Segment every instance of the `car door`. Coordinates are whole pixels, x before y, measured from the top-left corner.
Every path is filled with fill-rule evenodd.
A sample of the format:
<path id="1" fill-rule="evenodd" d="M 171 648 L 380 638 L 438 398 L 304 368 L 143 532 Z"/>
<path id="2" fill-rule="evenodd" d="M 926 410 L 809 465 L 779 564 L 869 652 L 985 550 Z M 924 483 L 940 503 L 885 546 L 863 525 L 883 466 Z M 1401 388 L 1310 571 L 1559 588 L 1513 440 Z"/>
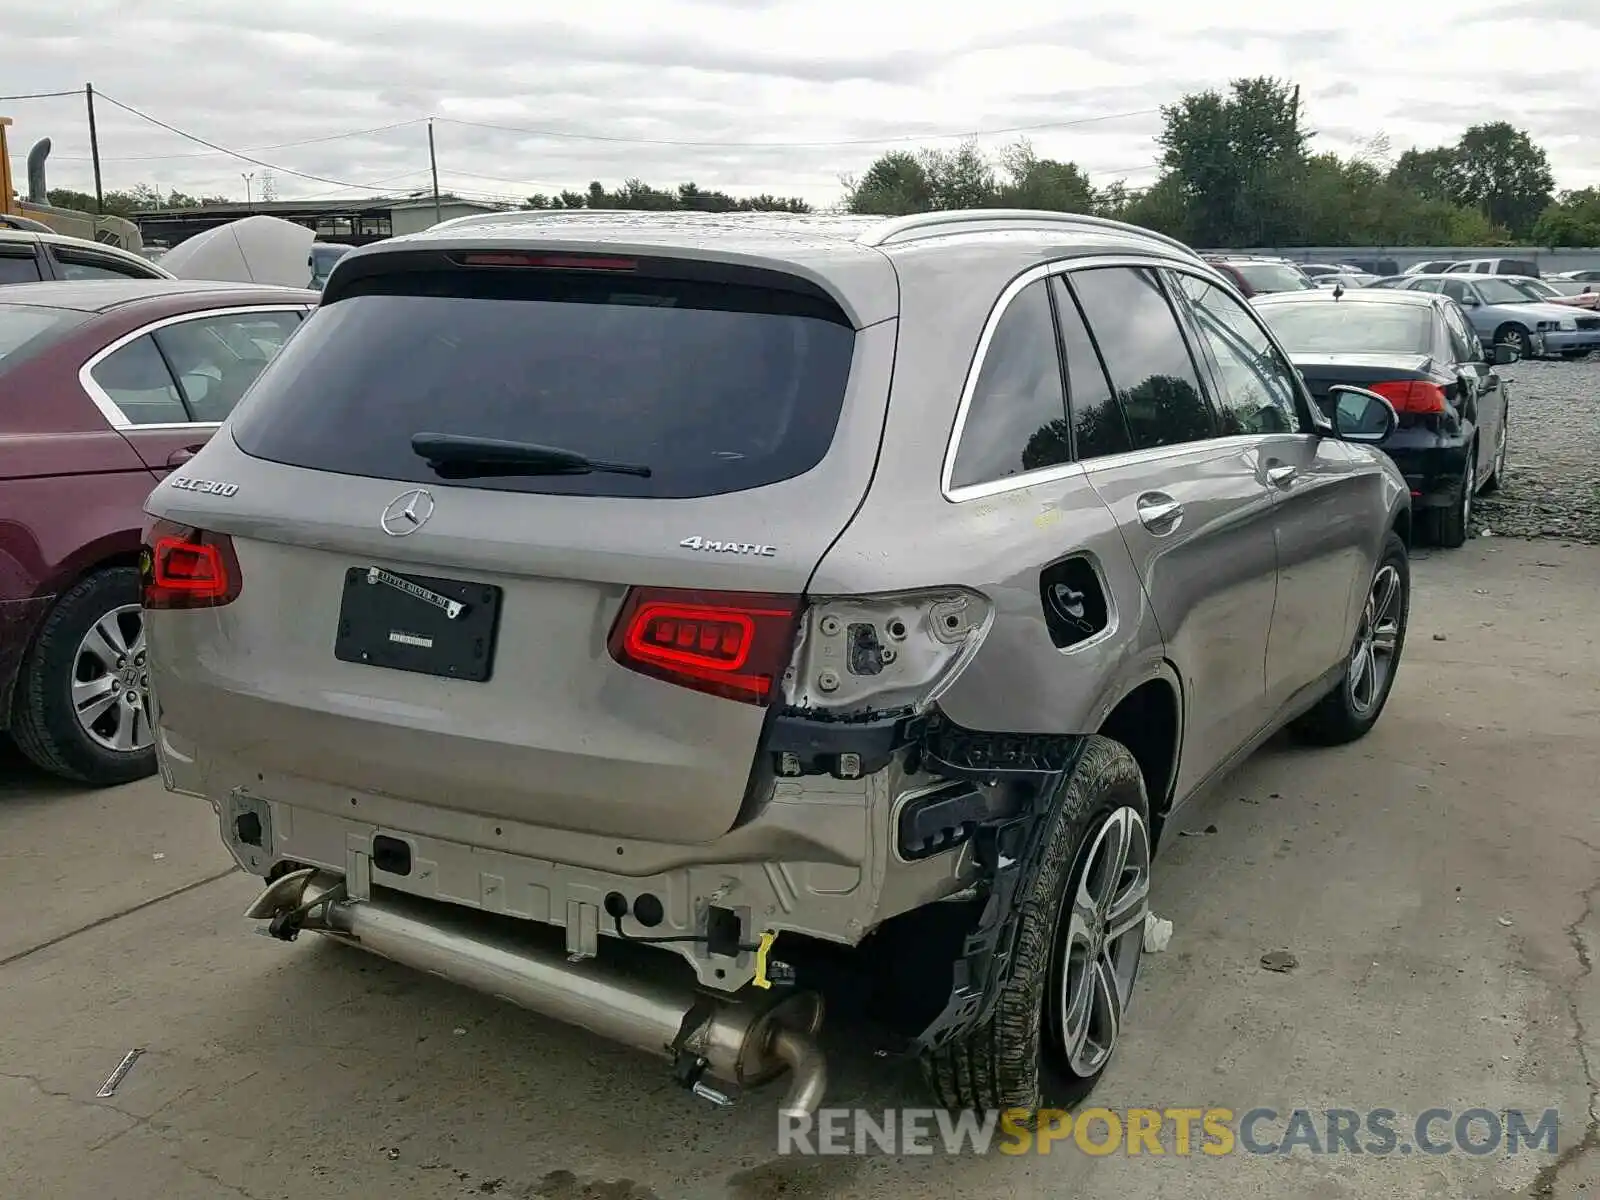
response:
<path id="1" fill-rule="evenodd" d="M 1208 280 L 1194 274 L 1174 272 L 1177 289 L 1215 382 L 1214 389 L 1224 436 L 1251 439 L 1272 493 L 1278 572 L 1276 597 L 1266 657 L 1266 686 L 1268 707 L 1280 709 L 1346 659 L 1353 605 L 1371 576 L 1370 526 L 1376 498 L 1371 476 L 1355 468 L 1349 446 L 1317 433 L 1298 373 L 1253 312 Z"/>
<path id="2" fill-rule="evenodd" d="M 1473 330 L 1464 310 L 1447 298 L 1440 305 L 1440 316 L 1447 332 L 1455 370 L 1472 390 L 1470 411 L 1464 414 L 1479 430 L 1477 449 L 1476 477 L 1482 479 L 1491 468 L 1506 427 L 1508 392 L 1495 366 L 1489 362 L 1483 344 Z"/>
<path id="3" fill-rule="evenodd" d="M 1265 661 L 1276 587 L 1276 561 L 1271 496 L 1254 439 L 1220 436 L 1193 356 L 1161 274 L 1154 267 L 1084 265 L 1064 274 L 1057 286 L 1076 303 L 1091 334 L 1116 403 L 1106 411 L 1124 424 L 1131 450 L 1086 461 L 1086 472 L 1123 532 L 1186 696 L 1184 748 L 1175 794 L 1186 795 L 1253 737 L 1266 719 Z"/>
<path id="4" fill-rule="evenodd" d="M 1475 286 L 1467 280 L 1452 279 L 1443 281 L 1440 291 L 1460 307 L 1466 316 L 1470 326 L 1480 339 L 1492 340 L 1495 330 L 1496 315 L 1483 304 Z"/>
<path id="5" fill-rule="evenodd" d="M 301 306 L 262 306 L 186 314 L 154 322 L 121 337 L 89 359 L 80 373 L 80 382 L 113 426 L 125 436 L 151 470 L 160 478 L 197 454 L 246 389 L 302 319 Z"/>

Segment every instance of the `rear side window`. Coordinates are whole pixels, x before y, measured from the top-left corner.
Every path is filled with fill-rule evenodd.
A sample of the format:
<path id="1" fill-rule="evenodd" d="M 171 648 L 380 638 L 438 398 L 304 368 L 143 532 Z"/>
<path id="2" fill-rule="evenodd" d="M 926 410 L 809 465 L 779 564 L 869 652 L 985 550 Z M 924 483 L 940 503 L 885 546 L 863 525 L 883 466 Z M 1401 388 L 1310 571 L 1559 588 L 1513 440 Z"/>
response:
<path id="1" fill-rule="evenodd" d="M 253 312 L 222 314 L 174 324 L 157 330 L 154 336 L 160 350 L 176 376 L 193 421 L 200 422 L 223 422 L 301 320 L 294 312 Z"/>
<path id="2" fill-rule="evenodd" d="M 0 285 L 16 284 L 42 281 L 36 258 L 30 249 L 25 255 L 12 251 L 0 250 Z"/>
<path id="3" fill-rule="evenodd" d="M 1134 449 L 1148 449 L 1213 437 L 1214 428 L 1194 363 L 1176 317 L 1155 274 L 1144 268 L 1093 268 L 1072 273 L 1071 280 L 1103 358 L 1126 419 Z"/>
<path id="4" fill-rule="evenodd" d="M 241 449 L 256 457 L 323 471 L 427 483 L 439 478 L 411 448 L 413 434 L 434 433 L 531 443 L 650 469 L 649 477 L 613 473 L 476 476 L 457 481 L 465 486 L 522 492 L 675 498 L 723 494 L 771 484 L 803 474 L 821 462 L 834 437 L 851 368 L 855 334 L 837 307 L 819 297 L 755 285 L 521 270 L 379 276 L 363 291 L 319 308 L 273 360 L 234 417 L 232 432 Z"/>
<path id="5" fill-rule="evenodd" d="M 1065 403 L 1047 280 L 1037 280 L 1015 296 L 1002 314 L 983 358 L 952 468 L 951 486 L 957 488 L 999 480 L 1028 471 L 1044 469 L 1070 460 Z"/>
<path id="6" fill-rule="evenodd" d="M 62 279 L 71 280 L 123 279 L 132 278 L 154 278 L 156 272 L 106 256 L 56 248 L 53 251 Z"/>

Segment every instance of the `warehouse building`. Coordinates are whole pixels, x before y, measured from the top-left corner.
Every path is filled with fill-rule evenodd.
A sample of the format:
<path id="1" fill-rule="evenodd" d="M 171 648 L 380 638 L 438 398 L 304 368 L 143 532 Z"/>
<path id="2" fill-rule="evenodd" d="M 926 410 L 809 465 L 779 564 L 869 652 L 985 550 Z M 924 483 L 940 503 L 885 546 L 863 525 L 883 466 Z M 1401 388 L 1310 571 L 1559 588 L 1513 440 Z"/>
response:
<path id="1" fill-rule="evenodd" d="M 359 245 L 425 229 L 442 220 L 501 210 L 503 206 L 442 195 L 436 210 L 434 198 L 409 196 L 316 201 L 267 201 L 211 204 L 192 208 L 147 210 L 133 214 L 144 244 L 171 247 L 203 231 L 252 215 L 270 215 L 311 228 L 319 240 Z"/>

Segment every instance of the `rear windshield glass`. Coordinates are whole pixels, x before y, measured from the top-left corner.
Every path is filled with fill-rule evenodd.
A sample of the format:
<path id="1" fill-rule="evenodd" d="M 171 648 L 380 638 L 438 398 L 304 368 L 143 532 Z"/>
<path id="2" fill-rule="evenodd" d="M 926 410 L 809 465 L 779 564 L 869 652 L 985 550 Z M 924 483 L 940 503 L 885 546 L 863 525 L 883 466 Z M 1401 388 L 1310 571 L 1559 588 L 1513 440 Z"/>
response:
<path id="1" fill-rule="evenodd" d="M 1282 264 L 1237 262 L 1228 264 L 1249 284 L 1250 288 L 1259 293 L 1306 290 L 1317 286 L 1298 269 Z"/>
<path id="2" fill-rule="evenodd" d="M 855 334 L 836 307 L 820 299 L 778 289 L 704 282 L 521 271 L 379 278 L 386 292 L 349 295 L 317 310 L 271 363 L 233 417 L 233 437 L 252 456 L 318 470 L 425 483 L 440 479 L 411 446 L 413 434 L 430 433 L 534 443 L 600 460 L 650 468 L 648 477 L 621 473 L 488 475 L 454 481 L 467 486 L 540 493 L 679 498 L 736 492 L 795 477 L 821 462 L 834 436 L 851 367 Z"/>
<path id="3" fill-rule="evenodd" d="M 1423 305 L 1344 301 L 1336 302 L 1260 304 L 1256 309 L 1291 354 L 1332 353 L 1378 353 L 1429 354 L 1432 342 L 1431 309 Z"/>
<path id="4" fill-rule="evenodd" d="M 11 304 L 0 304 L 0 369 L 19 360 L 26 352 L 40 348 L 55 336 L 65 332 L 86 318 L 86 314 L 77 311 Z"/>

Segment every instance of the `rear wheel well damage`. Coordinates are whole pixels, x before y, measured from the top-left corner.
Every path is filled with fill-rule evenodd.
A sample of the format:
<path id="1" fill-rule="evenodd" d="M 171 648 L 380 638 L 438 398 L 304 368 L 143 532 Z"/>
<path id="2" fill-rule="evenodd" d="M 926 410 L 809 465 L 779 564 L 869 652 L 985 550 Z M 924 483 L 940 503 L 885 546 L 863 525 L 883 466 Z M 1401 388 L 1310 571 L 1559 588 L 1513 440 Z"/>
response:
<path id="1" fill-rule="evenodd" d="M 900 806 L 895 835 L 899 856 L 910 859 L 956 850 L 968 856 L 970 885 L 950 898 L 891 917 L 869 933 L 855 962 L 868 972 L 866 1014 L 911 1053 L 940 1048 L 990 1018 L 1013 969 L 1021 905 L 1040 866 L 1047 815 L 1076 766 L 1090 735 L 1021 735 L 965 729 L 936 713 L 898 725 L 891 738 L 857 725 L 852 743 L 862 749 L 858 769 L 873 770 L 887 764 L 886 743 L 905 753 L 907 769 L 949 781 Z M 1121 699 L 1096 732 L 1126 746 L 1143 773 L 1153 813 L 1164 809 L 1176 770 L 1181 718 L 1178 694 L 1168 679 L 1149 679 Z M 799 722 L 769 749 L 796 754 Z M 805 749 L 814 755 L 823 748 L 813 739 Z M 811 737 L 832 740 L 812 726 Z M 850 736 L 836 726 L 831 737 Z"/>

